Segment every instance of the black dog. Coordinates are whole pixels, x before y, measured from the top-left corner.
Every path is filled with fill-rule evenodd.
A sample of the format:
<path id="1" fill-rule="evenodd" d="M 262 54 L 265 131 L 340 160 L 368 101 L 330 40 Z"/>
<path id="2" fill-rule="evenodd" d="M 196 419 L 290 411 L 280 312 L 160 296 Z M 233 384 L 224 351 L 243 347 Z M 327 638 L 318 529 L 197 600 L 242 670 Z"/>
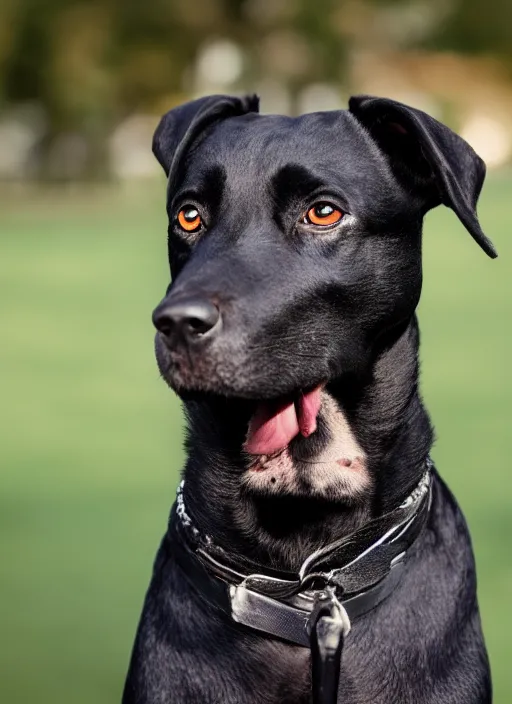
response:
<path id="1" fill-rule="evenodd" d="M 469 535 L 458 505 L 428 461 L 433 431 L 418 392 L 418 328 L 415 313 L 422 285 L 421 234 L 424 213 L 441 203 L 451 208 L 488 256 L 497 255 L 479 226 L 475 208 L 485 175 L 484 163 L 460 137 L 424 113 L 384 98 L 351 98 L 349 110 L 290 117 L 257 115 L 257 99 L 213 96 L 173 109 L 163 118 L 154 138 L 154 152 L 168 176 L 169 256 L 173 283 L 155 313 L 156 353 L 162 376 L 184 401 L 188 430 L 185 483 L 157 559 L 135 644 L 123 704 L 212 703 L 304 703 L 312 701 L 312 658 L 314 701 L 329 701 L 325 691 L 339 680 L 337 701 L 346 704 L 480 704 L 491 701 L 490 675 L 477 606 L 475 569 Z M 303 632 L 288 635 L 281 613 L 307 614 Z M 261 623 L 266 608 L 275 608 L 276 619 Z M 336 635 L 328 644 L 319 620 Z M 342 648 L 341 673 L 335 666 Z"/>

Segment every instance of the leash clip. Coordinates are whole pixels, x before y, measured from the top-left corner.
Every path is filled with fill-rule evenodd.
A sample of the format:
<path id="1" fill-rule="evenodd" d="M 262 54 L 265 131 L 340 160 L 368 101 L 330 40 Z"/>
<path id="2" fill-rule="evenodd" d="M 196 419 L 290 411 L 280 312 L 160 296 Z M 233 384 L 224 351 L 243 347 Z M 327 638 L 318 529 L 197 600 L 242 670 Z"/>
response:
<path id="1" fill-rule="evenodd" d="M 334 587 L 327 586 L 324 590 L 316 594 L 313 607 L 307 623 L 307 630 L 310 638 L 313 630 L 320 618 L 332 618 L 336 623 L 340 623 L 343 637 L 347 636 L 351 629 L 351 623 L 347 611 L 337 598 Z"/>

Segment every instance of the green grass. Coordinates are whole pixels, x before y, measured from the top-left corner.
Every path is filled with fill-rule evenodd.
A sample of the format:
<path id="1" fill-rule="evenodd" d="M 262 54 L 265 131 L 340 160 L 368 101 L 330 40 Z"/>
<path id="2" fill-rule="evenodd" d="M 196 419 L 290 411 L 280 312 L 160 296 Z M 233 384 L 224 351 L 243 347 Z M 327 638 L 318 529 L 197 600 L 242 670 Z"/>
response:
<path id="1" fill-rule="evenodd" d="M 2 303 L 2 338 L 0 349 L 2 490 L 0 497 L 0 701 L 4 704 L 113 704 L 118 703 L 132 642 L 156 547 L 163 532 L 182 461 L 180 408 L 174 397 L 160 380 L 153 357 L 150 312 L 164 293 L 167 279 L 163 182 L 151 188 L 83 193 L 79 191 L 9 193 L 0 199 L 0 299 Z M 428 215 L 425 237 L 425 286 L 420 312 L 422 332 L 422 389 L 440 437 L 433 452 L 439 467 L 461 502 L 472 530 L 479 569 L 479 585 L 483 622 L 492 661 L 497 704 L 512 701 L 510 625 L 512 498 L 509 470 L 512 381 L 510 355 L 512 228 L 511 177 L 494 175 L 484 191 L 480 212 L 484 228 L 497 244 L 501 258 L 491 263 L 471 240 L 449 210 Z"/>

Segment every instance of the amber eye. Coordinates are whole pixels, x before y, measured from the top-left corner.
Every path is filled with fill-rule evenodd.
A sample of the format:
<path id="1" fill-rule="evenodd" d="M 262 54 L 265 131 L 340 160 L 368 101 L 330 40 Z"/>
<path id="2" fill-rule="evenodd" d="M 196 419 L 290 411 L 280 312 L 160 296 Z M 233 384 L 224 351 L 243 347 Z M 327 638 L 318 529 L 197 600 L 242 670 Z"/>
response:
<path id="1" fill-rule="evenodd" d="M 304 223 L 327 227 L 337 224 L 343 218 L 343 213 L 338 209 L 329 203 L 325 202 L 321 202 L 316 204 L 308 210 L 306 215 L 304 217 Z"/>
<path id="2" fill-rule="evenodd" d="M 202 224 L 202 220 L 198 210 L 195 206 L 189 205 L 182 208 L 179 212 L 177 218 L 180 227 L 185 231 L 190 233 L 199 230 Z"/>

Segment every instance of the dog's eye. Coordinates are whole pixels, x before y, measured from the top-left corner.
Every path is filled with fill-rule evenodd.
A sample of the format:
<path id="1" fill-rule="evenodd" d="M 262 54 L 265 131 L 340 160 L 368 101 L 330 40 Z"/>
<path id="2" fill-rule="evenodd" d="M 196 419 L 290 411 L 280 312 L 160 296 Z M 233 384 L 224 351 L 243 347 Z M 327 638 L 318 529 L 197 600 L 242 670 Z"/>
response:
<path id="1" fill-rule="evenodd" d="M 196 207 L 191 205 L 187 205 L 178 212 L 177 220 L 180 227 L 185 231 L 190 233 L 198 231 L 202 225 L 202 219 Z"/>
<path id="2" fill-rule="evenodd" d="M 304 224 L 309 224 L 326 227 L 335 225 L 342 219 L 343 213 L 338 209 L 329 203 L 325 202 L 321 202 L 316 204 L 308 210 L 303 220 Z"/>

